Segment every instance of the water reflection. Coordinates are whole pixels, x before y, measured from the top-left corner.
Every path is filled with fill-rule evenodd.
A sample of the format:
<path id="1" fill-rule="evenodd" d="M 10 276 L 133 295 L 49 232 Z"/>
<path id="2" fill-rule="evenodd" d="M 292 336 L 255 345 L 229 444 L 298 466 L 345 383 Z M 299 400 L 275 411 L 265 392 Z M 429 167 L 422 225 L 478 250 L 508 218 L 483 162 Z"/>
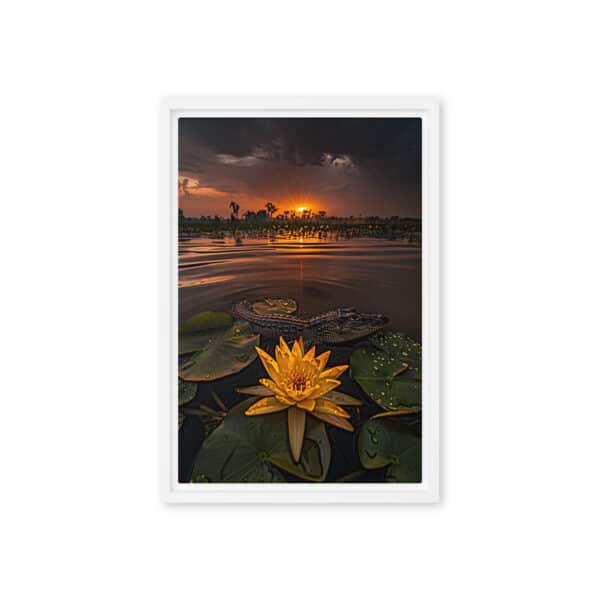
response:
<path id="1" fill-rule="evenodd" d="M 378 239 L 357 239 L 333 241 L 329 239 L 274 237 L 258 239 L 245 238 L 242 244 L 231 239 L 213 240 L 206 238 L 193 238 L 179 241 L 179 308 L 181 321 L 202 310 L 229 310 L 233 303 L 245 298 L 252 299 L 268 296 L 293 297 L 299 303 L 300 313 L 307 316 L 342 306 L 354 306 L 364 312 L 381 312 L 390 317 L 390 326 L 421 340 L 421 244 L 407 241 L 390 241 Z"/>

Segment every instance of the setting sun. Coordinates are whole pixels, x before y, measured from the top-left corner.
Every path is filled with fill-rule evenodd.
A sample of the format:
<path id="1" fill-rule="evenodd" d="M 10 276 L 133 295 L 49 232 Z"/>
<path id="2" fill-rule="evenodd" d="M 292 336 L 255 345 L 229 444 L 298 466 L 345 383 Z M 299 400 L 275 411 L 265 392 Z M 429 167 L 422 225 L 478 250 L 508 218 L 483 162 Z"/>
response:
<path id="1" fill-rule="evenodd" d="M 299 206 L 301 207 L 296 208 L 296 211 L 301 214 L 308 210 L 308 207 L 303 206 Z"/>

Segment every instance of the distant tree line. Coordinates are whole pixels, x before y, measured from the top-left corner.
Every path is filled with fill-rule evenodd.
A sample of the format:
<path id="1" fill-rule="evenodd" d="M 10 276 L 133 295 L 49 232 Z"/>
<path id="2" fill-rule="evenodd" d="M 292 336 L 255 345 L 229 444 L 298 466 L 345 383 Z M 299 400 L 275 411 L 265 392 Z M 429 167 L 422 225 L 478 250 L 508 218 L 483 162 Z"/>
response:
<path id="1" fill-rule="evenodd" d="M 232 199 L 229 204 L 230 214 L 228 218 L 217 216 L 186 217 L 180 208 L 179 213 L 179 230 L 181 235 L 209 235 L 223 237 L 229 233 L 237 239 L 244 236 L 295 235 L 326 237 L 359 237 L 363 236 L 393 239 L 399 238 L 420 239 L 421 227 L 421 220 L 414 218 L 389 217 L 354 215 L 347 217 L 328 216 L 324 210 L 314 212 L 308 208 L 301 212 L 286 210 L 275 216 L 279 209 L 272 203 L 267 203 L 264 209 L 244 212 L 240 219 L 240 205 Z"/>
<path id="2" fill-rule="evenodd" d="M 233 200 L 229 203 L 230 215 L 228 219 L 218 216 L 204 215 L 197 217 L 186 217 L 180 207 L 179 212 L 179 222 L 201 221 L 218 223 L 222 221 L 228 221 L 232 223 L 236 221 L 261 222 L 270 220 L 285 221 L 316 221 L 368 223 L 410 221 L 420 221 L 420 219 L 404 218 L 397 216 L 384 217 L 376 216 L 351 215 L 347 217 L 328 216 L 325 210 L 313 211 L 308 207 L 300 213 L 294 210 L 285 210 L 274 216 L 280 209 L 269 201 L 263 209 L 255 211 L 248 210 L 243 213 L 241 220 L 239 215 L 240 205 Z"/>

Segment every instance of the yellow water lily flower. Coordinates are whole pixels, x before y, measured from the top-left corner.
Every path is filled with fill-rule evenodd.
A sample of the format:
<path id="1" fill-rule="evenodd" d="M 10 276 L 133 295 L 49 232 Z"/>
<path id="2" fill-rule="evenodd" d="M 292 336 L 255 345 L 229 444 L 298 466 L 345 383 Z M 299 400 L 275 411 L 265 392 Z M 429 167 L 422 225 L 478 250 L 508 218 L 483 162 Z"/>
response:
<path id="1" fill-rule="evenodd" d="M 307 412 L 319 419 L 348 431 L 353 431 L 353 427 L 348 419 L 350 415 L 341 406 L 359 406 L 362 402 L 352 397 L 333 390 L 342 384 L 338 378 L 350 365 L 341 365 L 325 369 L 331 352 L 327 351 L 317 356 L 315 346 L 305 353 L 302 336 L 294 342 L 291 351 L 284 339 L 280 337 L 279 345 L 275 349 L 275 359 L 258 346 L 256 350 L 269 377 L 260 379 L 260 385 L 236 389 L 241 392 L 261 397 L 244 412 L 249 416 L 262 415 L 287 410 L 289 443 L 294 462 L 299 462 L 305 432 Z"/>

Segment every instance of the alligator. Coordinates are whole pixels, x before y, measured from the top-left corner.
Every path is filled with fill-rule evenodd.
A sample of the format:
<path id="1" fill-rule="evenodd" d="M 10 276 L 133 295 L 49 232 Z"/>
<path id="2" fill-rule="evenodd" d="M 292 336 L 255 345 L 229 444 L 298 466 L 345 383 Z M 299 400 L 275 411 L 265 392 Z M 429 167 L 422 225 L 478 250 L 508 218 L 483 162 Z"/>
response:
<path id="1" fill-rule="evenodd" d="M 296 316 L 277 314 L 262 315 L 255 312 L 251 303 L 245 299 L 234 304 L 232 308 L 233 315 L 251 323 L 255 332 L 270 336 L 303 336 L 304 340 L 319 342 L 327 344 L 338 344 L 358 339 L 369 335 L 385 327 L 389 321 L 385 315 L 361 313 L 353 307 L 340 308 L 321 313 L 310 318 L 303 319 Z"/>

